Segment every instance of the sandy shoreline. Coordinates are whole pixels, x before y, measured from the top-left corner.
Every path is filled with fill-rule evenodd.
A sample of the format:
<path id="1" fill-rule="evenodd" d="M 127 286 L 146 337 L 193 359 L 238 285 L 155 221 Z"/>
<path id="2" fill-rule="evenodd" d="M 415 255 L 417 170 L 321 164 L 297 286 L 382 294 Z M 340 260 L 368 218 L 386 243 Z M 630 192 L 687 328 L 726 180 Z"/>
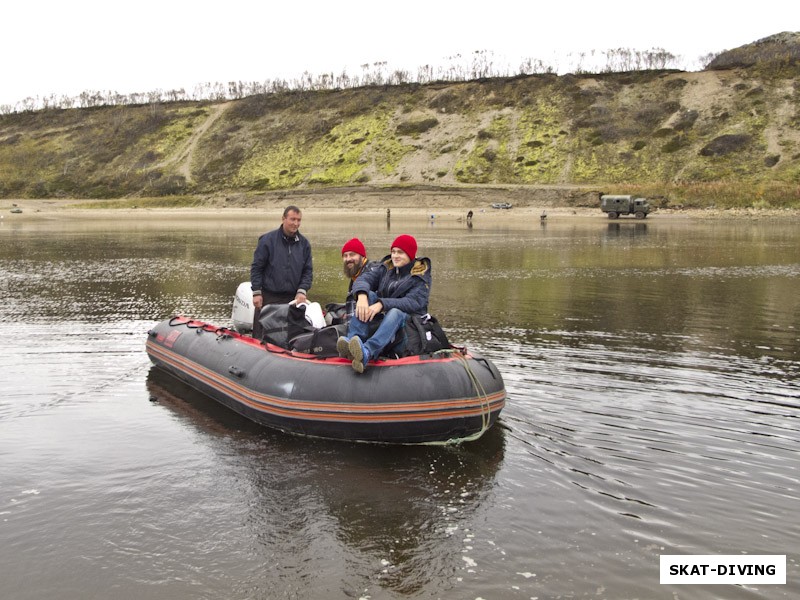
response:
<path id="1" fill-rule="evenodd" d="M 265 194 L 259 197 L 248 197 L 241 195 L 206 198 L 201 207 L 162 208 L 135 207 L 135 200 L 120 200 L 121 208 L 83 208 L 78 206 L 92 201 L 82 199 L 0 199 L 0 219 L 5 222 L 24 220 L 123 219 L 168 219 L 172 217 L 215 218 L 280 215 L 285 206 L 296 203 L 308 216 L 317 215 L 348 217 L 355 214 L 369 218 L 384 218 L 389 208 L 392 217 L 420 217 L 453 220 L 465 220 L 467 211 L 472 210 L 476 218 L 497 220 L 538 219 L 543 212 L 550 218 L 607 218 L 598 207 L 558 205 L 558 196 L 541 202 L 521 198 L 512 191 L 497 189 L 465 189 L 453 190 L 342 190 L 324 193 L 318 191 Z M 781 219 L 800 220 L 800 209 L 655 209 L 648 218 L 715 219 Z M 511 210 L 491 209 L 492 202 L 509 202 L 514 205 Z"/>

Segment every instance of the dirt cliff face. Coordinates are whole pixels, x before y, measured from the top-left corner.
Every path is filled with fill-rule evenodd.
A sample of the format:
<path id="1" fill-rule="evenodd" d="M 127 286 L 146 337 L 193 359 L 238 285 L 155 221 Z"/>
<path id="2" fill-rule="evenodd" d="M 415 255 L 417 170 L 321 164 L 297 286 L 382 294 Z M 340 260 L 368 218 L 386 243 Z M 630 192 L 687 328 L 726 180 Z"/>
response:
<path id="1" fill-rule="evenodd" d="M 126 195 L 213 194 L 351 186 L 416 185 L 451 186 L 480 184 L 517 186 L 652 186 L 682 183 L 796 183 L 800 174 L 800 103 L 796 61 L 777 65 L 696 72 L 653 71 L 597 75 L 541 75 L 450 84 L 411 85 L 253 96 L 224 103 L 180 103 L 44 111 L 0 116 L 0 197 L 117 197 Z"/>
<path id="2" fill-rule="evenodd" d="M 798 100 L 793 79 L 751 78 L 739 71 L 712 71 L 697 73 L 644 73 L 583 77 L 538 76 L 508 80 L 381 90 L 358 90 L 313 97 L 298 95 L 289 106 L 276 106 L 267 98 L 245 99 L 219 119 L 219 140 L 209 137 L 200 141 L 199 181 L 209 184 L 223 180 L 228 187 L 250 189 L 283 189 L 306 185 L 389 184 L 606 184 L 676 181 L 754 180 L 791 178 L 796 171 L 800 140 L 797 129 Z"/>

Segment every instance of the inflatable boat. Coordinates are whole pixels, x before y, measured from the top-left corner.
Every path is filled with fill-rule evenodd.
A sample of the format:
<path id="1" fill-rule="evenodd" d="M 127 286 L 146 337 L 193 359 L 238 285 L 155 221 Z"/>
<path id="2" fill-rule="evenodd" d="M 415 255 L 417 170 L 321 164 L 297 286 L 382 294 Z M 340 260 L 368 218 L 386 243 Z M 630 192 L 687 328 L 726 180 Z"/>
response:
<path id="1" fill-rule="evenodd" d="M 493 425 L 504 406 L 506 395 L 502 376 L 490 361 L 465 349 L 452 348 L 427 355 L 373 361 L 363 374 L 354 373 L 349 360 L 341 358 L 322 358 L 281 348 L 229 329 L 181 316 L 174 316 L 156 325 L 148 334 L 146 350 L 154 365 L 244 416 L 260 424 L 294 434 L 331 439 L 398 444 L 453 443 L 477 439 Z"/>

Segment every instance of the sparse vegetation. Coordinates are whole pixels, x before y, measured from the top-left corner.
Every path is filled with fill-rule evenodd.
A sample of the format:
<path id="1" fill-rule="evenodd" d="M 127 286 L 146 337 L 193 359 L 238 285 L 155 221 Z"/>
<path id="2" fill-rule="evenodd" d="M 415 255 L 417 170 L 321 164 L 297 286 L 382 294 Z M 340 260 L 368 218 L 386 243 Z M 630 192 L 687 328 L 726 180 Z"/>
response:
<path id="1" fill-rule="evenodd" d="M 699 183 L 679 183 L 634 185 L 626 186 L 625 192 L 651 198 L 654 205 L 660 208 L 689 208 L 694 209 L 717 208 L 771 208 L 800 209 L 800 195 L 797 185 L 789 185 L 779 182 L 768 182 L 756 185 L 743 187 L 739 182 L 704 182 Z"/>
<path id="2" fill-rule="evenodd" d="M 783 32 L 734 49 L 721 52 L 715 55 L 708 60 L 706 68 L 712 70 L 739 68 L 757 67 L 769 70 L 796 69 L 800 63 L 800 48 L 797 43 L 798 34 L 791 32 Z"/>
<path id="3" fill-rule="evenodd" d="M 404 121 L 398 124 L 396 130 L 399 135 L 413 136 L 421 134 L 431 129 L 440 123 L 435 117 L 428 117 L 412 120 Z"/>
<path id="4" fill-rule="evenodd" d="M 114 208 L 118 209 L 177 208 L 190 208 L 202 206 L 203 202 L 199 198 L 192 196 L 171 196 L 167 197 L 145 197 L 111 200 L 102 200 L 75 204 L 74 208 L 101 209 L 105 209 Z"/>
<path id="5" fill-rule="evenodd" d="M 368 79 L 385 84 L 331 91 L 306 78 L 302 87 L 228 100 L 229 93 L 246 93 L 246 87 L 227 87 L 219 102 L 165 102 L 152 98 L 145 104 L 30 111 L 0 115 L 0 198 L 89 198 L 158 197 L 173 198 L 347 185 L 454 184 L 652 186 L 651 194 L 688 206 L 695 192 L 710 194 L 717 205 L 781 206 L 797 202 L 800 173 L 800 85 L 795 78 L 755 68 L 725 72 L 684 73 L 653 71 L 556 76 L 550 73 L 436 84 L 396 83 L 402 74 Z M 449 76 L 492 72 L 488 54 L 478 54 L 467 71 L 453 71 Z"/>
<path id="6" fill-rule="evenodd" d="M 751 136 L 744 134 L 725 134 L 714 139 L 702 148 L 699 153 L 703 156 L 723 156 L 741 150 L 751 141 Z"/>

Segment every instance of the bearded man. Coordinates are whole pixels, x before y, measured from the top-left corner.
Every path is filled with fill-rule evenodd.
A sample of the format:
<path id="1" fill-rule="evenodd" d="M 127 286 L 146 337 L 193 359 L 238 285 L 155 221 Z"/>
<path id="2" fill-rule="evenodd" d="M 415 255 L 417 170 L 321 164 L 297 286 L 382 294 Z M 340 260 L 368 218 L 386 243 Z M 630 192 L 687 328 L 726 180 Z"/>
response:
<path id="1" fill-rule="evenodd" d="M 343 273 L 349 279 L 348 294 L 352 291 L 352 288 L 355 281 L 362 273 L 377 265 L 377 263 L 368 261 L 365 246 L 358 238 L 352 238 L 346 242 L 342 248 Z"/>

